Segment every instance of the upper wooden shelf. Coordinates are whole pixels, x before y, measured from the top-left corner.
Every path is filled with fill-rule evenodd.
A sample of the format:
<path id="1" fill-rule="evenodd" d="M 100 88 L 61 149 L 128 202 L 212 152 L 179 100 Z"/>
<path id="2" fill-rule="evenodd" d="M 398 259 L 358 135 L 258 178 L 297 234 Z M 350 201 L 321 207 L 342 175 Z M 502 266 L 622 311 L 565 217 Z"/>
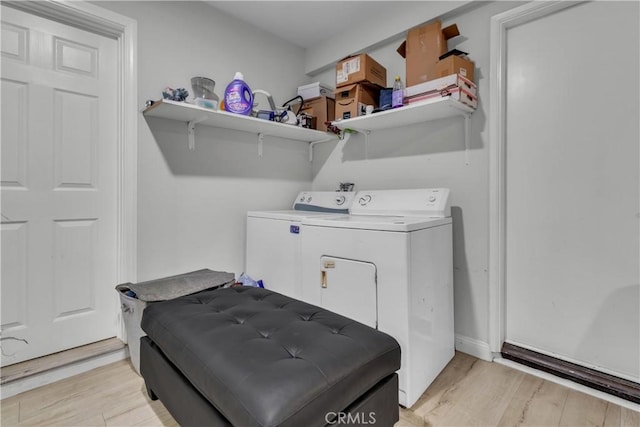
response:
<path id="1" fill-rule="evenodd" d="M 390 129 L 449 117 L 460 116 L 467 117 L 476 110 L 458 101 L 445 96 L 444 98 L 436 98 L 394 109 L 384 111 L 376 113 L 333 122 L 332 124 L 343 130 L 347 129 L 366 133 L 383 129 Z"/>

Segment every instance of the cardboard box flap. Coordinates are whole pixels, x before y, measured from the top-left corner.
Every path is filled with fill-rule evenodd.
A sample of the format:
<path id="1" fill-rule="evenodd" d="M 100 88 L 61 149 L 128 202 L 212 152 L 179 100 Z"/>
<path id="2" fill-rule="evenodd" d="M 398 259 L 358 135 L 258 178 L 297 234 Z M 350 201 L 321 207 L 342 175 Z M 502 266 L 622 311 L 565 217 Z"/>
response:
<path id="1" fill-rule="evenodd" d="M 452 38 L 460 35 L 459 29 L 458 28 L 456 24 L 453 24 L 449 26 L 443 29 L 442 28 L 442 33 L 444 36 L 445 40 L 448 40 Z"/>
<path id="2" fill-rule="evenodd" d="M 333 92 L 336 94 L 337 94 L 350 91 L 357 86 L 357 82 L 356 84 L 353 84 L 345 86 L 338 88 Z"/>
<path id="3" fill-rule="evenodd" d="M 439 57 L 439 60 L 443 60 L 448 57 L 453 55 L 458 56 L 467 56 L 468 54 L 468 52 L 461 51 L 457 49 L 452 49 Z"/>
<path id="4" fill-rule="evenodd" d="M 406 58 L 406 40 L 402 42 L 402 43 L 397 49 L 397 53 L 400 54 L 401 57 Z"/>

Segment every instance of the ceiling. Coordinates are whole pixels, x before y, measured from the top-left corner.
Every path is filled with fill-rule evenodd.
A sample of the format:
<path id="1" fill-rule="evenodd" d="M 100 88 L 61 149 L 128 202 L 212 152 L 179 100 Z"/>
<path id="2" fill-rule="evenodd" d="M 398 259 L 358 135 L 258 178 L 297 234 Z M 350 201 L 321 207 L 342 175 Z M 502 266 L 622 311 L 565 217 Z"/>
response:
<path id="1" fill-rule="evenodd" d="M 222 1 L 208 0 L 208 4 L 254 26 L 266 31 L 303 48 L 308 48 L 338 33 L 355 20 L 359 22 L 365 21 L 375 25 L 375 22 L 393 14 L 394 8 L 399 7 L 400 2 L 388 1 L 318 1 L 308 0 L 286 1 Z"/>

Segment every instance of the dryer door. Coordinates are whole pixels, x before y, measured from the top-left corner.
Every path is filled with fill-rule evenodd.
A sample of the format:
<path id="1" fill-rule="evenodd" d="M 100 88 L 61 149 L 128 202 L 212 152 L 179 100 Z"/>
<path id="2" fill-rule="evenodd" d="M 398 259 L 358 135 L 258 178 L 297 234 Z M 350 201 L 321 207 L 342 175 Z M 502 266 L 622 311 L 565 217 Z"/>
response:
<path id="1" fill-rule="evenodd" d="M 321 306 L 329 310 L 377 329 L 377 285 L 376 266 L 372 263 L 327 256 L 322 256 L 321 261 Z"/>

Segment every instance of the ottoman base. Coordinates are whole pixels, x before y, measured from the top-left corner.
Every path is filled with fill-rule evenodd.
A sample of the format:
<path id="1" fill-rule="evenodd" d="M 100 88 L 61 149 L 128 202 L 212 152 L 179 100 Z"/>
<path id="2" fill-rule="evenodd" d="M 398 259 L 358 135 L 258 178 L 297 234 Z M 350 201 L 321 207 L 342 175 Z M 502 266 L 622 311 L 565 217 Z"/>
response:
<path id="1" fill-rule="evenodd" d="M 181 426 L 201 426 L 205 425 L 215 427 L 232 425 L 182 374 L 172 362 L 168 360 L 156 344 L 148 337 L 142 337 L 140 343 L 141 373 L 145 380 L 148 394 L 152 400 L 159 399 Z M 336 425 L 392 427 L 399 419 L 398 392 L 398 376 L 394 373 L 381 380 L 341 412 L 328 412 L 324 420 L 309 420 L 309 426 L 316 425 Z"/>

